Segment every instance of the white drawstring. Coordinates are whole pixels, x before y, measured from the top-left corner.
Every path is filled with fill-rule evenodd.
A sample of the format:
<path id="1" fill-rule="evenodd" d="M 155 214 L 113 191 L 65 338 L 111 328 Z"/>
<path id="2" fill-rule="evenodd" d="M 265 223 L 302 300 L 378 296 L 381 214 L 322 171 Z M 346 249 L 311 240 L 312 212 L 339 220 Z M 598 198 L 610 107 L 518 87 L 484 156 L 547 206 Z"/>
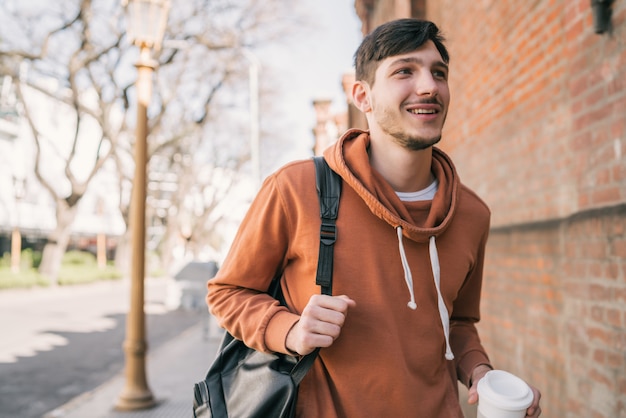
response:
<path id="1" fill-rule="evenodd" d="M 435 236 L 431 236 L 429 242 L 429 252 L 432 271 L 438 299 L 438 310 L 443 328 L 446 345 L 445 359 L 449 360 L 453 360 L 454 356 L 451 349 L 449 338 L 450 329 L 449 314 L 441 293 L 440 284 L 440 270 L 439 259 L 435 240 Z M 399 250 L 404 271 L 405 280 L 410 296 L 410 300 L 407 304 L 408 307 L 414 310 L 417 308 L 414 291 L 412 275 L 403 244 L 402 226 L 398 226 L 396 229 L 398 237 L 399 246 Z"/>
<path id="2" fill-rule="evenodd" d="M 415 310 L 417 307 L 415 300 L 413 285 L 412 275 L 409 267 L 404 248 L 403 244 L 402 233 L 402 228 L 403 227 L 399 226 L 395 229 L 397 230 L 400 254 L 405 275 L 405 281 L 409 291 L 410 295 L 410 300 L 407 305 L 411 309 Z"/>
<path id="3" fill-rule="evenodd" d="M 441 322 L 443 327 L 446 344 L 446 350 L 445 357 L 449 360 L 453 360 L 454 356 L 451 349 L 449 339 L 450 328 L 449 315 L 448 311 L 443 299 L 440 288 L 440 267 L 437 249 L 435 241 L 435 236 L 430 236 L 429 250 L 432 272 L 433 272 L 434 280 L 438 296 L 438 305 Z"/>

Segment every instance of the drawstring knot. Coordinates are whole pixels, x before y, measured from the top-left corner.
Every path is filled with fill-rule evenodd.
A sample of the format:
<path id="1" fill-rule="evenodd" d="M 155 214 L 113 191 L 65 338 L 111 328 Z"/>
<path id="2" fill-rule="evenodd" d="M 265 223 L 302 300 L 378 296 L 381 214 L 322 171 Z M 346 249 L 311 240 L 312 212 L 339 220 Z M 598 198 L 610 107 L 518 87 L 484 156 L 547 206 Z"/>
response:
<path id="1" fill-rule="evenodd" d="M 402 227 L 398 226 L 396 229 L 398 235 L 399 249 L 403 267 L 405 275 L 405 281 L 409 291 L 410 296 L 410 300 L 407 304 L 408 307 L 413 310 L 416 310 L 417 306 L 415 299 L 412 276 L 411 272 L 406 255 L 403 244 L 402 235 Z"/>

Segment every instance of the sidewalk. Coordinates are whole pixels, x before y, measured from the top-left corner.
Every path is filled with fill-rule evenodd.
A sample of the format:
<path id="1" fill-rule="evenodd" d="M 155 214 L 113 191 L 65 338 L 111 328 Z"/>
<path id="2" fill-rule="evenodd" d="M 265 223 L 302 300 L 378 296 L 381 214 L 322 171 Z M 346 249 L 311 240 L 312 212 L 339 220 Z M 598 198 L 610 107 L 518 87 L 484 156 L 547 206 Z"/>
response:
<path id="1" fill-rule="evenodd" d="M 153 408 L 141 411 L 123 412 L 114 410 L 114 405 L 124 387 L 125 377 L 123 371 L 110 380 L 94 390 L 81 395 L 64 405 L 45 414 L 43 418 L 185 418 L 192 416 L 193 384 L 202 380 L 215 354 L 223 333 L 212 316 L 207 321 L 193 326 L 172 340 L 164 344 L 153 352 L 148 351 L 146 362 L 148 384 L 158 404 Z"/>
<path id="2" fill-rule="evenodd" d="M 66 404 L 46 414 L 41 418 L 188 418 L 192 416 L 193 384 L 203 379 L 206 372 L 215 355 L 222 336 L 222 331 L 211 316 L 207 323 L 201 323 L 193 326 L 152 353 L 148 353 L 146 362 L 148 384 L 158 404 L 153 408 L 140 411 L 127 412 L 115 411 L 113 407 L 124 386 L 124 376 L 122 372 L 96 389 L 79 396 Z M 462 406 L 466 417 L 476 417 L 476 405 L 467 405 L 467 390 L 459 384 Z"/>

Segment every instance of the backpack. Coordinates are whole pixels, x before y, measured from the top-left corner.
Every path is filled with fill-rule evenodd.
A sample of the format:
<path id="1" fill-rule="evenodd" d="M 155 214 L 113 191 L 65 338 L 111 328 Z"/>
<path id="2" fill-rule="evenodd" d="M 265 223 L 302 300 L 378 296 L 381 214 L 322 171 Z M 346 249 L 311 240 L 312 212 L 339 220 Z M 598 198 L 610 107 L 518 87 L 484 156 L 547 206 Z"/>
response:
<path id="1" fill-rule="evenodd" d="M 262 353 L 248 347 L 241 341 L 235 338 L 226 331 L 216 358 L 210 367 L 204 380 L 194 384 L 193 416 L 199 418 L 289 418 L 295 416 L 295 409 L 299 385 L 312 365 L 319 352 L 319 348 L 307 355 L 300 357 L 278 353 Z M 336 237 L 336 221 L 341 191 L 341 178 L 331 170 L 323 157 L 317 155 L 314 159 L 316 171 L 316 186 L 319 198 L 321 223 L 320 234 L 320 245 L 316 284 L 321 285 L 321 294 L 332 295 L 333 250 Z M 284 304 L 279 277 L 273 280 L 268 293 Z"/>

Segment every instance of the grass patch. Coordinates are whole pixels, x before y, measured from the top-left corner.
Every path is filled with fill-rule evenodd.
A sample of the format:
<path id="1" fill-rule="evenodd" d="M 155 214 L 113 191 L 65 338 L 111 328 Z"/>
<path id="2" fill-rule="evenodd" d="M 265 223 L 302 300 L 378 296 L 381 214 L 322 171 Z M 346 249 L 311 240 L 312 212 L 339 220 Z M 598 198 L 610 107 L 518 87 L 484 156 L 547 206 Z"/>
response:
<path id="1" fill-rule="evenodd" d="M 29 288 L 35 286 L 42 286 L 44 287 L 49 285 L 48 280 L 42 276 L 33 268 L 26 270 L 22 269 L 17 273 L 12 272 L 10 268 L 4 267 L 0 267 L 0 289 L 21 288 Z"/>
<path id="2" fill-rule="evenodd" d="M 96 257 L 91 253 L 79 251 L 69 251 L 64 255 L 59 272 L 58 279 L 58 285 L 72 285 L 89 283 L 104 280 L 117 280 L 123 277 L 122 273 L 113 266 L 108 265 L 103 268 L 98 267 Z M 37 286 L 45 287 L 50 285 L 48 280 L 38 273 L 37 269 L 32 266 L 41 259 L 41 255 L 25 250 L 22 254 L 20 272 L 14 273 L 10 267 L 10 255 L 6 254 L 0 260 L 0 289 L 21 288 L 27 288 Z"/>
<path id="3" fill-rule="evenodd" d="M 97 267 L 97 265 L 92 266 L 80 265 L 63 265 L 59 272 L 58 283 L 61 285 L 83 284 L 103 280 L 116 280 L 122 278 L 122 274 L 112 266 L 107 266 L 103 269 Z"/>

